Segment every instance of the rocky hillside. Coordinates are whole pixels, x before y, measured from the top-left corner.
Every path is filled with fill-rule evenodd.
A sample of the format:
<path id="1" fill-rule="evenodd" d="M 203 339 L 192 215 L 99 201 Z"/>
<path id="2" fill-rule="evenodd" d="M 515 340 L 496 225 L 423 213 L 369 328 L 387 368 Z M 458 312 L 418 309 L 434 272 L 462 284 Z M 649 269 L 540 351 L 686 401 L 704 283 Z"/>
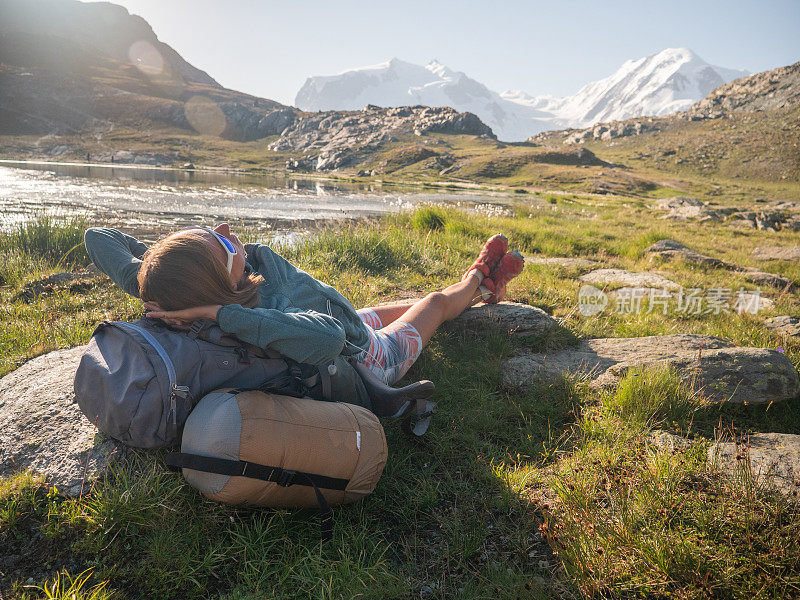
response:
<path id="1" fill-rule="evenodd" d="M 600 123 L 588 128 L 545 132 L 531 137 L 528 141 L 534 143 L 544 143 L 561 140 L 565 143 L 581 143 L 587 140 L 607 140 L 656 131 L 663 131 L 678 122 L 730 117 L 737 113 L 790 110 L 800 107 L 800 62 L 791 65 L 741 78 L 714 89 L 703 99 L 693 105 L 685 111 L 663 117 L 644 117 Z"/>
<path id="2" fill-rule="evenodd" d="M 175 50 L 160 41 L 146 21 L 120 6 L 104 2 L 84 3 L 73 0 L 4 0 L 0 7 L 0 136 L 48 135 L 49 143 L 23 149 L 16 140 L 11 146 L 16 157 L 41 153 L 78 159 L 90 153 L 94 160 L 166 165 L 188 159 L 194 152 L 176 150 L 173 143 L 167 150 L 131 152 L 125 147 L 146 145 L 182 131 L 244 142 L 280 135 L 263 153 L 266 161 L 285 161 L 284 150 L 290 154 L 289 168 L 328 170 L 353 165 L 398 136 L 420 136 L 430 133 L 472 134 L 494 139 L 493 131 L 472 113 L 460 113 L 450 108 L 409 107 L 401 109 L 382 109 L 373 105 L 358 111 L 336 111 L 308 114 L 276 102 L 223 88 L 211 76 L 185 61 Z M 99 141 L 92 148 L 84 141 L 88 138 Z"/>
<path id="3" fill-rule="evenodd" d="M 797 133 L 800 123 L 800 62 L 792 65 L 739 79 L 715 89 L 705 98 L 683 112 L 664 117 L 648 117 L 601 123 L 585 129 L 572 129 L 542 133 L 530 138 L 529 143 L 547 146 L 583 144 L 603 159 L 633 167 L 642 167 L 676 174 L 717 175 L 732 179 L 754 179 L 770 181 L 798 181 L 800 172 L 800 150 Z"/>
<path id="4" fill-rule="evenodd" d="M 63 134 L 87 132 L 100 136 L 121 124 L 138 130 L 173 127 L 244 141 L 278 134 L 295 119 L 297 111 L 276 102 L 225 89 L 206 73 L 190 64 L 168 45 L 160 42 L 147 22 L 120 6 L 104 2 L 84 3 L 73 0 L 4 0 L 0 6 L 0 134 Z"/>
<path id="5" fill-rule="evenodd" d="M 491 129 L 472 113 L 460 113 L 449 107 L 434 108 L 422 106 L 385 108 L 370 105 L 360 111 L 333 111 L 310 114 L 297 120 L 281 134 L 280 138 L 269 146 L 269 150 L 298 152 L 298 156 L 290 158 L 287 163 L 288 169 L 332 170 L 355 165 L 388 143 L 395 141 L 400 137 L 412 135 L 421 136 L 428 133 L 442 133 L 475 135 L 495 139 Z"/>
<path id="6" fill-rule="evenodd" d="M 715 89 L 705 98 L 694 105 L 687 112 L 688 118 L 717 118 L 730 115 L 734 113 L 789 109 L 800 105 L 800 62 L 792 65 L 764 72 L 748 77 L 739 79 Z"/>

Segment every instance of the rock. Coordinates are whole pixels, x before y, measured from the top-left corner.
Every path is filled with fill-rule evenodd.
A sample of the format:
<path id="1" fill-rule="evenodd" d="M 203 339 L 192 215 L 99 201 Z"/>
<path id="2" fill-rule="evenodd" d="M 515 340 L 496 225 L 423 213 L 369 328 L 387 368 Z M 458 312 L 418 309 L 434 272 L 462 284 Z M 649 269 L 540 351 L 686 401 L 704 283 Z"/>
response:
<path id="1" fill-rule="evenodd" d="M 597 269 L 579 277 L 580 281 L 594 285 L 602 286 L 607 285 L 617 285 L 640 288 L 641 287 L 664 289 L 674 291 L 680 289 L 680 285 L 659 274 L 644 272 L 632 272 L 619 269 Z"/>
<path id="2" fill-rule="evenodd" d="M 698 199 L 684 196 L 679 196 L 677 197 L 667 198 L 658 200 L 655 205 L 657 208 L 666 210 L 671 209 L 685 207 L 700 207 L 704 205 L 704 202 Z"/>
<path id="3" fill-rule="evenodd" d="M 575 268 L 589 267 L 597 264 L 597 261 L 583 258 L 567 257 L 550 257 L 526 256 L 524 260 L 526 264 L 539 264 L 552 265 L 564 267 L 577 267 Z"/>
<path id="4" fill-rule="evenodd" d="M 661 239 L 645 249 L 645 252 L 656 255 L 669 260 L 674 259 L 679 259 L 688 262 L 710 266 L 728 268 L 735 268 L 736 266 L 723 260 L 717 259 L 703 255 L 676 241 L 669 239 Z"/>
<path id="5" fill-rule="evenodd" d="M 778 402 L 794 398 L 800 393 L 800 382 L 797 371 L 789 359 L 782 353 L 776 350 L 761 348 L 724 348 L 660 359 L 640 358 L 612 365 L 604 374 L 596 379 L 595 384 L 599 387 L 614 387 L 630 367 L 657 364 L 671 367 L 684 382 L 713 402 L 752 403 L 763 403 Z"/>
<path id="6" fill-rule="evenodd" d="M 539 308 L 524 304 L 512 302 L 501 302 L 497 304 L 484 304 L 466 309 L 454 322 L 456 323 L 485 328 L 499 327 L 510 335 L 520 337 L 546 334 L 557 324 L 555 319 Z"/>
<path id="7" fill-rule="evenodd" d="M 720 221 L 724 219 L 725 215 L 735 211 L 735 209 L 718 208 L 714 209 L 707 207 L 705 202 L 691 197 L 680 196 L 656 201 L 655 208 L 670 211 L 660 219 L 670 219 L 681 220 L 696 219 L 701 222 L 712 221 Z"/>
<path id="8" fill-rule="evenodd" d="M 790 500 L 797 501 L 800 490 L 800 435 L 776 433 L 759 433 L 750 436 L 741 442 L 726 441 L 713 444 L 709 447 L 707 456 L 709 463 L 732 477 L 740 476 L 744 467 L 750 467 L 756 482 L 772 488 L 787 496 Z"/>
<path id="9" fill-rule="evenodd" d="M 662 239 L 648 247 L 645 251 L 653 255 L 669 260 L 677 259 L 696 264 L 721 268 L 741 273 L 743 277 L 757 284 L 766 285 L 791 292 L 795 287 L 794 282 L 789 279 L 776 274 L 765 272 L 755 268 L 741 266 L 722 260 L 703 255 L 674 240 Z"/>
<path id="10" fill-rule="evenodd" d="M 21 291 L 12 298 L 12 302 L 21 300 L 26 303 L 29 303 L 38 297 L 44 295 L 49 295 L 59 290 L 67 290 L 71 293 L 82 293 L 88 291 L 94 286 L 95 282 L 86 278 L 94 275 L 94 272 L 90 272 L 88 269 L 77 273 L 67 272 L 56 273 L 26 284 Z"/>
<path id="11" fill-rule="evenodd" d="M 632 135 L 638 135 L 646 132 L 660 130 L 663 126 L 663 119 L 651 117 L 645 117 L 624 121 L 615 121 L 607 123 L 600 123 L 585 129 L 570 129 L 565 132 L 564 144 L 579 144 L 589 140 L 609 140 Z M 528 143 L 537 143 L 546 144 L 551 142 L 550 137 L 555 132 L 543 132 L 535 135 L 528 139 Z"/>
<path id="12" fill-rule="evenodd" d="M 766 319 L 765 326 L 776 330 L 778 333 L 789 336 L 800 337 L 800 318 L 785 315 L 783 316 L 778 316 Z"/>
<path id="13" fill-rule="evenodd" d="M 792 291 L 795 287 L 794 282 L 787 278 L 776 274 L 765 272 L 759 270 L 746 267 L 739 267 L 738 269 L 746 279 L 760 285 L 766 285 L 781 290 Z"/>
<path id="14" fill-rule="evenodd" d="M 548 354 L 530 353 L 511 357 L 505 361 L 503 379 L 507 386 L 517 388 L 529 387 L 539 381 L 553 380 L 567 374 L 588 379 L 593 387 L 609 389 L 615 387 L 627 370 L 635 366 L 668 366 L 674 369 L 680 378 L 713 401 L 759 403 L 776 402 L 796 397 L 800 390 L 797 372 L 790 360 L 782 353 L 775 350 L 759 348 L 735 348 L 720 338 L 702 335 L 681 334 L 633 338 L 604 338 L 583 340 L 576 347 L 559 350 Z"/>
<path id="15" fill-rule="evenodd" d="M 47 482 L 65 495 L 76 495 L 91 488 L 91 481 L 122 455 L 122 445 L 102 434 L 83 415 L 74 399 L 73 378 L 85 346 L 59 350 L 34 358 L 0 379 L 0 476 L 6 476 L 15 471 L 30 469 L 45 476 Z"/>
<path id="16" fill-rule="evenodd" d="M 744 291 L 737 291 L 733 296 L 734 304 L 737 302 L 741 303 L 743 309 L 742 312 L 747 312 L 754 315 L 762 310 L 769 310 L 775 307 L 775 302 L 759 293 Z M 744 307 L 750 307 L 752 310 L 744 310 Z"/>
<path id="17" fill-rule="evenodd" d="M 761 260 L 787 260 L 791 261 L 796 260 L 800 260 L 800 246 L 795 246 L 793 247 L 771 247 L 755 248 L 752 254 L 754 258 Z"/>
<path id="18" fill-rule="evenodd" d="M 558 378 L 564 374 L 575 375 L 593 380 L 599 377 L 615 364 L 638 360 L 649 363 L 668 358 L 682 356 L 702 350 L 730 347 L 730 343 L 720 338 L 712 336 L 687 334 L 628 338 L 599 338 L 582 340 L 578 345 L 543 354 L 529 353 L 515 356 L 506 360 L 504 366 L 504 383 L 511 387 L 525 387 L 537 381 Z"/>
<path id="19" fill-rule="evenodd" d="M 653 430 L 648 433 L 647 438 L 648 443 L 661 449 L 668 452 L 674 452 L 685 451 L 691 447 L 692 442 L 686 438 L 661 430 Z"/>
<path id="20" fill-rule="evenodd" d="M 473 113 L 460 113 L 449 107 L 406 106 L 394 108 L 381 108 L 373 107 L 360 111 L 329 111 L 309 114 L 296 120 L 283 131 L 280 138 L 269 145 L 269 149 L 275 151 L 293 151 L 307 153 L 302 159 L 319 171 L 332 170 L 354 165 L 385 144 L 396 140 L 398 136 L 410 134 L 445 133 L 494 136 L 490 128 L 484 124 Z M 441 160 L 448 163 L 446 156 Z"/>
<path id="21" fill-rule="evenodd" d="M 783 211 L 775 211 L 771 212 L 765 211 L 756 212 L 750 211 L 736 212 L 733 216 L 736 223 L 745 225 L 745 226 L 762 230 L 775 232 L 783 229 L 796 230 L 800 227 L 800 221 L 796 215 L 791 215 Z"/>

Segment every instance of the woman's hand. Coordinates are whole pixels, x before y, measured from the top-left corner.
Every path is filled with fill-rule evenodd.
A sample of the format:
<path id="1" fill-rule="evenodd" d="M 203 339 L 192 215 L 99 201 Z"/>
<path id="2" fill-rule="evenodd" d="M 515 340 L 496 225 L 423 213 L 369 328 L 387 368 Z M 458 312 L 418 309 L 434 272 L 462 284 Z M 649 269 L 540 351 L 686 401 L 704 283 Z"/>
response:
<path id="1" fill-rule="evenodd" d="M 211 305 L 194 307 L 173 311 L 164 311 L 155 302 L 145 302 L 144 305 L 147 310 L 145 316 L 149 318 L 154 318 L 161 319 L 171 325 L 178 327 L 186 327 L 191 324 L 194 320 L 201 319 L 206 319 L 216 321 L 217 312 L 223 305 Z"/>

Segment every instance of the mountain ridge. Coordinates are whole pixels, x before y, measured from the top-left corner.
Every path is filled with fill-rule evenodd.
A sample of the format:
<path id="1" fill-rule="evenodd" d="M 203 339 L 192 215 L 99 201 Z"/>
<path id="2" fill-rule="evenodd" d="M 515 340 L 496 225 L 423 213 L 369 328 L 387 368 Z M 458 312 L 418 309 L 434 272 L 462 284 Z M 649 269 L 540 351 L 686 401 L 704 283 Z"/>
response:
<path id="1" fill-rule="evenodd" d="M 223 87 L 207 73 L 185 61 L 174 49 L 159 40 L 148 23 L 121 6 L 106 2 L 86 3 L 75 0 L 3 0 L 0 9 L 0 134 L 54 134 L 87 131 L 103 136 L 119 124 L 138 130 L 156 127 L 174 127 L 241 141 L 257 139 L 279 133 L 297 117 L 297 110 L 274 101 L 253 96 Z"/>
<path id="2" fill-rule="evenodd" d="M 550 129 L 585 126 L 595 122 L 636 116 L 665 114 L 686 108 L 720 85 L 747 72 L 710 65 L 688 48 L 674 48 L 624 63 L 612 76 L 584 85 L 575 95 L 560 98 L 548 95 L 532 96 L 521 91 L 494 92 L 481 83 L 434 60 L 424 67 L 395 58 L 380 64 L 348 70 L 335 75 L 309 77 L 297 93 L 295 104 L 303 110 L 354 110 L 369 104 L 384 106 L 416 105 L 451 106 L 457 110 L 473 112 L 489 125 L 500 139 L 519 142 L 533 134 Z"/>

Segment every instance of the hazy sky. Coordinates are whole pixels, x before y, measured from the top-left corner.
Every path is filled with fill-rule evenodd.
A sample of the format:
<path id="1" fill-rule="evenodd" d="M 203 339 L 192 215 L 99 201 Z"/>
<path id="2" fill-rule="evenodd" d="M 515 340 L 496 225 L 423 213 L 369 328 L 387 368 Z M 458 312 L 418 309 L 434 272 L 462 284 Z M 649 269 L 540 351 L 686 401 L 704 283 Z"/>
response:
<path id="1" fill-rule="evenodd" d="M 711 64 L 757 72 L 800 61 L 800 0 L 561 0 L 540 1 L 466 0 L 449 2 L 433 0 L 312 1 L 280 0 L 112 0 L 149 21 L 159 39 L 171 45 L 187 60 L 227 87 L 290 104 L 307 76 L 337 73 L 354 67 L 380 63 L 394 57 L 423 65 L 433 58 L 480 81 L 493 90 L 520 89 L 532 94 L 568 95 L 586 83 L 609 75 L 627 59 L 643 57 L 669 47 L 689 47 Z"/>

